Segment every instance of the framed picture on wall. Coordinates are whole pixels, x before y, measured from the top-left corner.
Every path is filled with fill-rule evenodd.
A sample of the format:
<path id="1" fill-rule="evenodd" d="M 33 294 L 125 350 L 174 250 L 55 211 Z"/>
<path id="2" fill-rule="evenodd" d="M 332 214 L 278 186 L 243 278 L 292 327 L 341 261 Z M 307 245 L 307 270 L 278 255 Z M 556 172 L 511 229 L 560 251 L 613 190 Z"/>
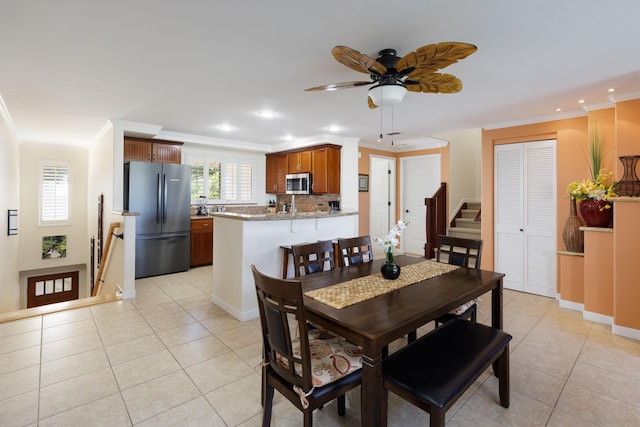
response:
<path id="1" fill-rule="evenodd" d="M 361 192 L 368 192 L 368 184 L 369 178 L 368 174 L 359 174 L 358 187 L 358 191 Z"/>

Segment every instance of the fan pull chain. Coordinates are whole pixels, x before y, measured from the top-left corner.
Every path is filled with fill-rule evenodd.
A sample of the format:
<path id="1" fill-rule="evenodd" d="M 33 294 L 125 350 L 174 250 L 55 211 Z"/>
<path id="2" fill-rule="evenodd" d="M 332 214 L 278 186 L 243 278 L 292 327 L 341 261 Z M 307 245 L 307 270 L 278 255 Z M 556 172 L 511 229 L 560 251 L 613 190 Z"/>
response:
<path id="1" fill-rule="evenodd" d="M 382 110 L 382 106 L 380 106 L 380 133 L 379 137 L 378 142 L 381 142 L 383 138 L 382 126 L 383 118 Z"/>
<path id="2" fill-rule="evenodd" d="M 393 135 L 394 137 L 394 108 L 392 105 L 391 110 L 391 146 L 395 145 L 394 144 Z"/>

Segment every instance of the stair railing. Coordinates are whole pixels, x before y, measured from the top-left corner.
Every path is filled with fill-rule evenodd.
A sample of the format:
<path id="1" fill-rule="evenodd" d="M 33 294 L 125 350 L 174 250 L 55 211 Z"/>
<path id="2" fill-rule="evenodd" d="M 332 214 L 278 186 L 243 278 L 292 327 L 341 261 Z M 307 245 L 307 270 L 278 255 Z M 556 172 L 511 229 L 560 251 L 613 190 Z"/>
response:
<path id="1" fill-rule="evenodd" d="M 114 233 L 116 229 L 121 227 L 121 223 L 117 222 L 114 222 L 110 224 L 109 232 L 107 238 L 105 250 L 102 254 L 102 259 L 101 259 L 95 285 L 93 289 L 92 296 L 94 297 L 98 295 L 100 291 L 100 285 L 104 282 L 103 277 L 106 269 L 106 265 L 112 240 L 112 236 L 115 236 L 119 238 L 123 238 L 123 235 L 117 235 Z"/>
<path id="2" fill-rule="evenodd" d="M 425 258 L 430 259 L 435 257 L 435 252 L 434 250 L 437 246 L 437 236 L 440 234 L 446 234 L 447 215 L 446 200 L 446 183 L 443 182 L 430 198 L 425 198 L 426 214 L 426 242 L 424 246 Z"/>

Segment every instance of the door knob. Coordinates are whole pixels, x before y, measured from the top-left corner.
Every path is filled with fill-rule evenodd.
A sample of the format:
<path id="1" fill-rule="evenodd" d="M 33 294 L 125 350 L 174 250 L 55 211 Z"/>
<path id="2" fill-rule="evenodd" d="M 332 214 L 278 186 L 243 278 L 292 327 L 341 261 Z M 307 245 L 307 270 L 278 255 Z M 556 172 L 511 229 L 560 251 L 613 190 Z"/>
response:
<path id="1" fill-rule="evenodd" d="M 409 213 L 409 210 L 408 209 L 404 212 Z"/>

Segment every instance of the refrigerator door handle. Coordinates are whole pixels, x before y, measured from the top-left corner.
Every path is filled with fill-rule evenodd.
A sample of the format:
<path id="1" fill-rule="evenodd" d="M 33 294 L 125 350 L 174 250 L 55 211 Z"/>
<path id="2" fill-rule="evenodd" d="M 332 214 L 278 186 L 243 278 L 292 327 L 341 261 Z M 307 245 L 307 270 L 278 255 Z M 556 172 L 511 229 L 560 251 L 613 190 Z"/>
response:
<path id="1" fill-rule="evenodd" d="M 163 224 L 166 223 L 167 217 L 167 194 L 168 196 L 167 191 L 168 193 L 166 174 L 163 174 L 163 185 L 164 189 L 163 202 L 162 210 L 163 220 Z"/>
<path id="2" fill-rule="evenodd" d="M 162 206 L 161 203 L 162 197 L 161 188 L 160 175 L 158 172 L 157 177 L 157 198 L 156 205 L 157 203 L 156 216 L 156 221 L 159 225 L 160 221 L 160 218 Z"/>

